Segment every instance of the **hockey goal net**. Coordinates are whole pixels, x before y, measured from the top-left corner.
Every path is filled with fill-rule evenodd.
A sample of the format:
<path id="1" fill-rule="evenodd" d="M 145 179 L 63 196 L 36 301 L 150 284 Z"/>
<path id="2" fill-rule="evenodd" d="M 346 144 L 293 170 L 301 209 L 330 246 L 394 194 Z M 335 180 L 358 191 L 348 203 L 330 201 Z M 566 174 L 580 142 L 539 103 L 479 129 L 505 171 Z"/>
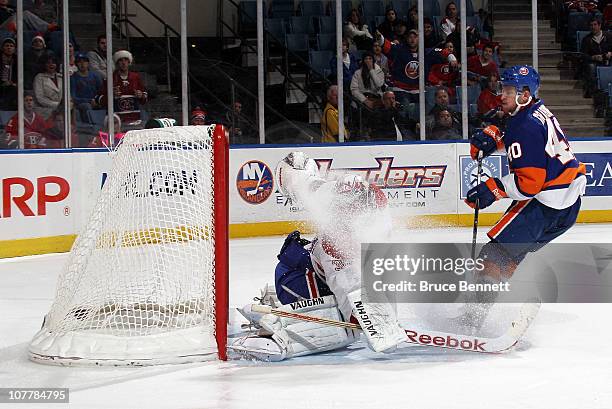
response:
<path id="1" fill-rule="evenodd" d="M 67 263 L 59 277 L 55 299 L 40 331 L 36 334 L 29 347 L 30 359 L 38 362 L 66 365 L 148 365 L 199 361 L 214 358 L 226 359 L 228 269 L 227 146 L 225 131 L 221 125 L 164 128 L 129 132 L 113 155 L 113 166 L 87 224 L 73 245 Z"/>

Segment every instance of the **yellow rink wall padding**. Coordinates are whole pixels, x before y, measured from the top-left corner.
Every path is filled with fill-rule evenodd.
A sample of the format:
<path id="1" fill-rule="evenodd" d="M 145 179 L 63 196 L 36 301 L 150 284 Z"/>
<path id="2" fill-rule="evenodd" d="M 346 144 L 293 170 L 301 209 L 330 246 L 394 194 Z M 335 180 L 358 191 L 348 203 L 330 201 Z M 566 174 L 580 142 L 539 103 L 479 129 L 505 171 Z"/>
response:
<path id="1" fill-rule="evenodd" d="M 68 252 L 77 235 L 63 235 L 57 236 L 0 241 L 0 258 L 6 258 L 42 254 Z M 230 225 L 230 238 L 242 238 L 279 235 L 287 234 L 295 230 L 299 230 L 304 233 L 312 233 L 312 229 L 304 222 L 286 221 L 288 222 L 271 222 L 236 224 Z M 470 227 L 473 223 L 473 214 L 446 214 L 415 217 L 402 222 L 404 228 Z M 605 223 L 612 222 L 612 210 L 584 210 L 579 213 L 578 223 Z M 492 226 L 501 217 L 502 213 L 480 213 L 479 220 L 479 226 Z"/>

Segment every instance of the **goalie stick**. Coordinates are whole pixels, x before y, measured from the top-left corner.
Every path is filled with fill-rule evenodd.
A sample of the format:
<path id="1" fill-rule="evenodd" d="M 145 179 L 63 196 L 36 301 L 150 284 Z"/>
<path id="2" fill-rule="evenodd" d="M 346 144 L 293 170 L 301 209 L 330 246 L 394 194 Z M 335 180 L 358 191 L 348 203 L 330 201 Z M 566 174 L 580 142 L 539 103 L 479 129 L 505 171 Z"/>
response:
<path id="1" fill-rule="evenodd" d="M 491 338 L 426 330 L 404 329 L 408 337 L 408 343 L 434 347 L 445 348 L 482 353 L 500 353 L 511 349 L 522 337 L 537 314 L 540 307 L 540 300 L 522 304 L 518 315 L 512 322 L 509 329 L 505 333 L 498 337 Z M 272 314 L 282 317 L 305 321 L 316 322 L 328 325 L 357 330 L 362 330 L 358 324 L 327 319 L 309 315 L 280 310 L 265 305 L 253 304 L 251 310 L 265 314 Z"/>

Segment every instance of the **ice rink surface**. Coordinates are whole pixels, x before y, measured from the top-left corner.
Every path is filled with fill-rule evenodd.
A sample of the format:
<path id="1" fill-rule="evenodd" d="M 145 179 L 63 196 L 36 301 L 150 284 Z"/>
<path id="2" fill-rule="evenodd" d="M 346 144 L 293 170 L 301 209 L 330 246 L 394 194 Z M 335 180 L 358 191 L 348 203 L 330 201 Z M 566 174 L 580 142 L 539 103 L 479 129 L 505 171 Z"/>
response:
<path id="1" fill-rule="evenodd" d="M 0 387 L 70 387 L 70 408 L 193 408 L 240 408 L 291 409 L 314 408 L 503 409 L 507 408 L 568 409 L 612 409 L 612 352 L 608 343 L 612 336 L 612 305 L 596 304 L 545 304 L 525 337 L 513 351 L 498 355 L 487 355 L 409 345 L 390 355 L 375 355 L 360 342 L 348 349 L 273 364 L 236 361 L 142 368 L 70 368 L 39 365 L 27 360 L 26 352 L 29 341 L 39 328 L 54 296 L 56 278 L 66 256 L 58 254 L 0 260 Z M 249 302 L 266 282 L 272 283 L 276 259 L 283 237 L 232 240 L 230 247 L 230 304 L 236 307 Z M 471 228 L 406 230 L 398 233 L 397 240 L 428 242 L 470 242 Z M 563 236 L 561 242 L 612 242 L 612 225 L 577 225 Z M 16 408 L 60 408 L 68 405 L 16 404 Z M 485 241 L 485 227 L 478 241 Z M 239 318 L 233 314 L 235 328 Z M 0 403 L 1 408 L 13 406 Z"/>

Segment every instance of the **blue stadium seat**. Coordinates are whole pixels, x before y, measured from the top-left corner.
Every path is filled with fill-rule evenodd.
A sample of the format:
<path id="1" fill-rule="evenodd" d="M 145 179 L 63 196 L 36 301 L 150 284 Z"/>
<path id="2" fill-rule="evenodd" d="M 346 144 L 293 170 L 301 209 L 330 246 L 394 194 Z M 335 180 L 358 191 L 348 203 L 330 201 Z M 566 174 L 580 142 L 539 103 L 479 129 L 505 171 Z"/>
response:
<path id="1" fill-rule="evenodd" d="M 586 31 L 590 29 L 589 24 L 591 17 L 591 13 L 581 12 L 570 12 L 568 16 L 568 22 L 566 34 L 566 43 L 572 46 L 576 40 L 576 31 Z"/>
<path id="2" fill-rule="evenodd" d="M 437 88 L 438 87 L 432 86 L 426 86 L 425 91 L 426 111 L 427 113 L 435 104 L 435 92 Z"/>
<path id="3" fill-rule="evenodd" d="M 473 4 L 471 0 L 466 0 L 466 16 L 469 17 L 474 15 L 475 13 Z M 457 5 L 457 10 L 460 16 L 461 8 L 461 2 L 459 1 L 455 1 L 456 7 Z"/>
<path id="4" fill-rule="evenodd" d="M 292 17 L 289 24 L 290 32 L 296 34 L 314 34 L 315 31 L 313 26 L 311 17 L 305 17 L 302 16 L 298 17 Z"/>
<path id="5" fill-rule="evenodd" d="M 318 34 L 317 37 L 317 49 L 320 50 L 327 50 L 331 51 L 335 50 L 336 46 L 336 35 L 334 34 Z"/>
<path id="6" fill-rule="evenodd" d="M 349 12 L 354 8 L 351 0 L 342 0 L 342 13 L 343 19 L 348 16 Z M 335 0 L 328 2 L 328 14 L 331 16 L 335 16 L 335 12 L 336 8 Z"/>
<path id="7" fill-rule="evenodd" d="M 608 85 L 612 83 L 612 67 L 600 66 L 602 67 L 597 67 L 597 81 L 598 89 L 605 92 L 608 90 Z"/>
<path id="8" fill-rule="evenodd" d="M 335 17 L 331 16 L 322 16 L 317 19 L 318 21 L 318 33 L 336 33 L 336 22 Z"/>
<path id="9" fill-rule="evenodd" d="M 301 1 L 298 9 L 301 16 L 320 16 L 324 14 L 324 10 L 322 2 L 319 0 L 305 0 Z"/>
<path id="10" fill-rule="evenodd" d="M 408 0 L 402 0 L 398 1 L 395 1 L 393 4 L 398 19 L 406 20 L 408 13 L 409 9 L 413 6 L 412 1 Z"/>
<path id="11" fill-rule="evenodd" d="M 428 1 L 424 1 L 424 17 L 427 17 L 432 18 L 433 16 L 437 16 L 441 15 L 440 6 L 438 0 L 426 0 Z"/>
<path id="12" fill-rule="evenodd" d="M 467 87 L 468 91 L 468 104 L 472 104 L 477 103 L 481 90 L 479 85 L 473 85 Z M 456 87 L 457 102 L 460 106 L 462 102 L 462 89 L 461 85 Z"/>
<path id="13" fill-rule="evenodd" d="M 385 8 L 381 0 L 363 0 L 360 7 L 362 15 L 368 17 L 384 15 L 385 13 Z"/>
<path id="14" fill-rule="evenodd" d="M 309 55 L 309 63 L 312 72 L 317 74 L 323 78 L 327 78 L 331 72 L 329 67 L 330 61 L 333 57 L 334 53 L 332 51 L 324 50 L 317 51 L 315 50 L 310 50 Z"/>
<path id="15" fill-rule="evenodd" d="M 5 126 L 7 125 L 10 120 L 17 112 L 18 111 L 0 111 L 0 125 Z"/>
<path id="16" fill-rule="evenodd" d="M 89 110 L 88 112 L 87 110 L 88 118 L 88 122 L 97 126 L 100 127 L 100 128 L 104 126 L 104 120 L 106 116 L 107 115 L 106 110 Z"/>
<path id="17" fill-rule="evenodd" d="M 581 47 L 582 41 L 589 33 L 590 35 L 590 31 L 583 31 L 581 30 L 576 32 L 576 49 L 577 51 L 581 51 Z"/>
<path id="18" fill-rule="evenodd" d="M 307 34 L 286 34 L 286 45 L 288 50 L 294 52 L 300 53 L 303 52 L 307 52 L 309 49 L 309 42 Z"/>
<path id="19" fill-rule="evenodd" d="M 275 39 L 284 44 L 286 32 L 286 28 L 285 24 L 284 19 L 280 18 L 266 18 L 264 21 L 265 30 Z"/>
<path id="20" fill-rule="evenodd" d="M 370 31 L 371 33 L 375 33 L 377 28 L 378 27 L 384 22 L 386 17 L 384 16 L 374 16 L 370 27 Z"/>
<path id="21" fill-rule="evenodd" d="M 294 0 L 272 0 L 269 12 L 270 17 L 279 18 L 286 18 L 290 17 L 294 15 Z"/>

